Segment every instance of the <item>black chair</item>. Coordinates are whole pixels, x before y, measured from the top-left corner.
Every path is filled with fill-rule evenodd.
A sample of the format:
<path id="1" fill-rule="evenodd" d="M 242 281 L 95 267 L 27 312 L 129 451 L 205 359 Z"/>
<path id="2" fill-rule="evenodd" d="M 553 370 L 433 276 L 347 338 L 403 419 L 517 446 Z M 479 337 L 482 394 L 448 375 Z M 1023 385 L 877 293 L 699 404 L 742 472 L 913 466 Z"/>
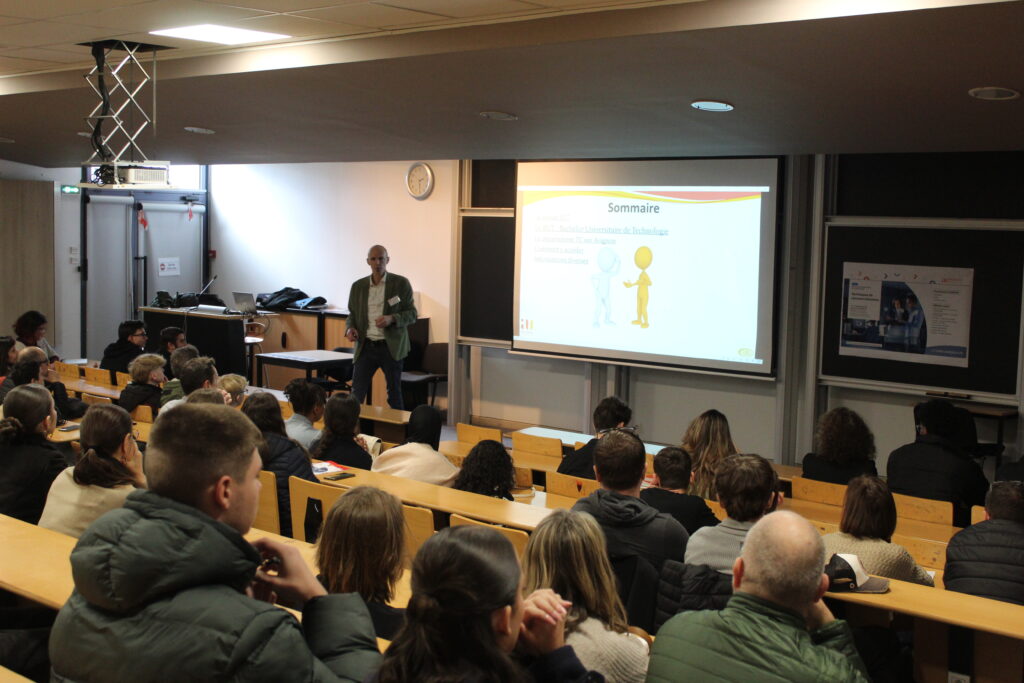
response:
<path id="1" fill-rule="evenodd" d="M 430 403 L 433 407 L 436 397 L 437 384 L 443 381 L 447 383 L 448 375 L 448 343 L 432 343 L 427 345 L 423 353 L 422 370 L 411 370 L 402 372 L 402 381 L 403 387 L 410 386 L 419 386 L 426 384 L 431 387 Z"/>

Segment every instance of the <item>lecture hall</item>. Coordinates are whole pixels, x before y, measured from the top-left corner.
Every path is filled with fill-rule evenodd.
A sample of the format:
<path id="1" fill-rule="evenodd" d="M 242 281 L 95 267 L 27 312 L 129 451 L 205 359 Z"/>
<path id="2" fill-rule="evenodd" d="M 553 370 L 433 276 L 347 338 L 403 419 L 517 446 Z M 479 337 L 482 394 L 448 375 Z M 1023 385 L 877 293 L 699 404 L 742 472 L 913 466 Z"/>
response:
<path id="1" fill-rule="evenodd" d="M 801 681 L 1024 681 L 1024 223 L 1021 47 L 1024 3 L 981 0 L 893 0 L 883 3 L 667 0 L 0 0 L 0 526 L 0 681 L 274 680 Z"/>

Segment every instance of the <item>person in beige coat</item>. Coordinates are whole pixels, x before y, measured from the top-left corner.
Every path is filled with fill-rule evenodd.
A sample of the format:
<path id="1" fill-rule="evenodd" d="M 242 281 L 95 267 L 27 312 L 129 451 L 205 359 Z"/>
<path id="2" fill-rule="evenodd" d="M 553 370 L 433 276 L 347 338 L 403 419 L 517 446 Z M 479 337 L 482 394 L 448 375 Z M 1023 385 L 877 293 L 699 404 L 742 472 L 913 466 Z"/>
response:
<path id="1" fill-rule="evenodd" d="M 142 457 L 134 438 L 131 416 L 121 407 L 110 405 L 94 405 L 89 408 L 81 422 L 81 439 L 82 453 L 76 465 L 61 472 L 51 485 L 39 525 L 78 538 L 92 522 L 110 510 L 122 507 L 127 496 L 138 488 L 147 488 L 142 466 Z"/>
<path id="2" fill-rule="evenodd" d="M 442 422 L 440 414 L 436 409 L 428 405 L 421 405 L 412 411 L 408 426 L 407 438 L 404 444 L 387 450 L 375 459 L 372 465 L 372 471 L 412 479 L 423 482 L 445 486 L 451 486 L 460 471 L 446 457 L 438 452 Z"/>
<path id="3" fill-rule="evenodd" d="M 885 481 L 876 476 L 862 475 L 851 480 L 847 487 L 839 532 L 823 536 L 827 558 L 837 553 L 856 554 L 869 574 L 930 586 L 934 585 L 932 577 L 918 565 L 906 549 L 890 541 L 898 521 L 894 499 Z"/>

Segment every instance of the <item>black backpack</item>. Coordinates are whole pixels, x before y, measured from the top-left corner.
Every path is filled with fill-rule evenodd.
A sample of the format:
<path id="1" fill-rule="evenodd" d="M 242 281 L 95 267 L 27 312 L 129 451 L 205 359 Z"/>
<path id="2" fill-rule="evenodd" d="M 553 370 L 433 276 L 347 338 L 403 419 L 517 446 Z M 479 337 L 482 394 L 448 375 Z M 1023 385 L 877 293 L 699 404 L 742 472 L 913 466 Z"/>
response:
<path id="1" fill-rule="evenodd" d="M 268 310 L 277 310 L 282 311 L 290 307 L 295 302 L 309 297 L 306 293 L 298 289 L 290 287 L 285 287 L 266 296 L 266 299 L 258 302 L 261 308 Z"/>

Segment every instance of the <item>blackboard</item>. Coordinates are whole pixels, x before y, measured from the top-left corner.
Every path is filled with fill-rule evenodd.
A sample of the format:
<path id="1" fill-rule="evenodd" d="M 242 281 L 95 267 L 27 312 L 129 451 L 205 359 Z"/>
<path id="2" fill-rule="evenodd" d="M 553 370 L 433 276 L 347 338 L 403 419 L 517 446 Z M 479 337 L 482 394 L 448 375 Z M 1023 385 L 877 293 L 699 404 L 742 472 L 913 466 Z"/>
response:
<path id="1" fill-rule="evenodd" d="M 515 217 L 464 217 L 462 221 L 461 240 L 459 336 L 510 343 L 513 333 L 513 313 L 515 250 Z"/>
<path id="2" fill-rule="evenodd" d="M 822 333 L 821 374 L 825 376 L 929 387 L 961 393 L 983 393 L 1013 395 L 1017 393 L 1024 258 L 1024 231 L 985 229 L 950 229 L 921 227 L 869 227 L 829 225 L 826 236 L 824 298 Z M 839 355 L 842 320 L 844 263 L 895 264 L 918 266 L 974 268 L 968 360 L 967 368 Z"/>

